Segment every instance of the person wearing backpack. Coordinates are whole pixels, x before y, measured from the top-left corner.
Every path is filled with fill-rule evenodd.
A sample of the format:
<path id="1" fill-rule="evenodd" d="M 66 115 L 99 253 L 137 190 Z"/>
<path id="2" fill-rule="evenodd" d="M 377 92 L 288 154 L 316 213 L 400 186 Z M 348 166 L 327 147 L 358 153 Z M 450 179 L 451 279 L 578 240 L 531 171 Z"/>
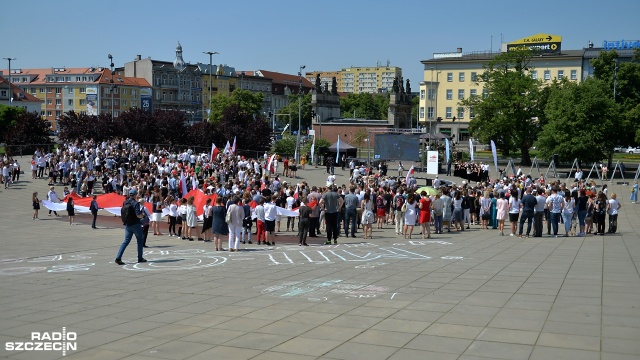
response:
<path id="1" fill-rule="evenodd" d="M 125 238 L 118 251 L 115 261 L 116 264 L 121 265 L 125 264 L 122 260 L 122 255 L 132 239 L 133 235 L 135 235 L 137 243 L 138 263 L 147 262 L 147 260 L 143 258 L 143 249 L 144 241 L 141 220 L 144 216 L 141 204 L 137 201 L 138 193 L 136 189 L 129 190 L 129 195 L 123 204 L 121 211 L 121 218 L 125 227 Z"/>

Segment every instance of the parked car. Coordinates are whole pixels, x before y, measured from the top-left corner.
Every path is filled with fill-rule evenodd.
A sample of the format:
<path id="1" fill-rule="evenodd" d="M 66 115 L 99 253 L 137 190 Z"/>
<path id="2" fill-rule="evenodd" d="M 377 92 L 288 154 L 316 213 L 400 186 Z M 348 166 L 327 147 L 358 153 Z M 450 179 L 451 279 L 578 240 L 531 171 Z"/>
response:
<path id="1" fill-rule="evenodd" d="M 618 153 L 623 152 L 626 148 L 627 147 L 617 146 L 615 147 L 614 148 L 614 152 Z"/>
<path id="2" fill-rule="evenodd" d="M 640 147 L 628 147 L 625 152 L 629 154 L 640 154 Z"/>

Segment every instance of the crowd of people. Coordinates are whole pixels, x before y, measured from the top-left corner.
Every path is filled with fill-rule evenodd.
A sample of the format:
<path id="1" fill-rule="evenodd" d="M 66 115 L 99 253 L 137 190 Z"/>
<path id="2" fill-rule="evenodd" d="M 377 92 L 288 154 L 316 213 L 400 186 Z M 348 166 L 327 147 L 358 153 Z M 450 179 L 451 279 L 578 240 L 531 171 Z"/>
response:
<path id="1" fill-rule="evenodd" d="M 55 202 L 74 191 L 82 197 L 95 195 L 98 186 L 104 194 L 113 192 L 126 196 L 133 208 L 137 221 L 129 220 L 136 224 L 126 226 L 122 252 L 133 236 L 140 234 L 139 248 L 144 248 L 149 229 L 157 236 L 175 236 L 188 241 L 201 240 L 214 243 L 216 251 L 224 251 L 221 238 L 228 237 L 228 251 L 239 251 L 239 243 L 275 245 L 275 237 L 285 221 L 285 232 L 298 231 L 299 246 L 306 246 L 308 237 L 326 236 L 325 244 L 335 244 L 341 235 L 354 238 L 361 231 L 363 239 L 373 239 L 373 223 L 378 230 L 391 225 L 397 234 L 409 240 L 415 233 L 426 239 L 443 232 L 461 231 L 477 225 L 481 229 L 498 229 L 500 235 L 504 235 L 505 221 L 509 220 L 509 236 L 542 236 L 545 222 L 547 235 L 558 236 L 559 224 L 564 224 L 564 236 L 584 236 L 591 233 L 604 234 L 608 215 L 608 232 L 617 232 L 617 216 L 622 206 L 614 193 L 609 194 L 605 184 L 601 188 L 593 181 L 578 179 L 573 183 L 549 182 L 542 176 L 535 180 L 527 176 L 472 182 L 440 187 L 434 195 L 416 191 L 418 187 L 415 178 L 389 176 L 384 172 L 351 163 L 348 183 L 336 184 L 336 177 L 330 171 L 325 186 L 311 185 L 304 181 L 289 184 L 281 179 L 279 171 L 292 178 L 298 170 L 294 160 L 265 154 L 257 158 L 247 158 L 230 153 L 217 155 L 212 160 L 209 154 L 195 152 L 189 149 L 147 148 L 126 138 L 98 143 L 90 140 L 64 144 L 51 153 L 38 149 L 31 160 L 32 178 L 46 178 L 51 186 L 47 200 Z M 215 204 L 210 200 L 200 209 L 196 209 L 193 196 L 185 198 L 186 194 L 195 188 L 208 195 L 215 194 Z M 38 218 L 39 200 L 36 192 L 33 196 L 34 219 Z M 64 194 L 58 195 L 52 186 L 57 183 L 65 186 Z M 481 166 L 463 167 L 481 174 L 488 170 Z M 74 221 L 73 202 L 67 207 L 71 225 Z M 298 212 L 293 216 L 281 215 L 278 208 Z M 198 229 L 197 212 L 202 214 L 202 227 Z M 92 204 L 93 224 L 98 208 Z M 284 169 L 278 169 L 278 162 L 284 163 Z M 120 251 L 115 262 L 122 262 Z M 139 261 L 144 260 L 139 250 Z M 148 202 L 150 209 L 142 205 Z"/>

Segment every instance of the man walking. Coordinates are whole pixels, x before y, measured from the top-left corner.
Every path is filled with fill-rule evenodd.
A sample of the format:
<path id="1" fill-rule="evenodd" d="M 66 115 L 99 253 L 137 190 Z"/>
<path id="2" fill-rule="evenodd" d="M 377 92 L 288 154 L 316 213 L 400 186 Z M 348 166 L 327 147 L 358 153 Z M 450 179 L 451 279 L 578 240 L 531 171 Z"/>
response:
<path id="1" fill-rule="evenodd" d="M 356 221 L 357 213 L 358 199 L 354 192 L 355 192 L 355 187 L 351 186 L 348 194 L 344 197 L 345 213 L 345 226 L 344 224 L 345 232 L 345 237 L 349 237 L 349 229 L 351 226 L 351 237 L 355 239 Z"/>
<path id="2" fill-rule="evenodd" d="M 123 204 L 122 215 L 121 215 L 125 228 L 125 236 L 124 241 L 121 245 L 116 257 L 115 264 L 122 265 L 126 264 L 122 260 L 122 256 L 126 248 L 129 244 L 134 234 L 137 242 L 138 263 L 147 262 L 147 260 L 143 258 L 143 249 L 144 241 L 141 220 L 144 216 L 141 204 L 137 201 L 138 193 L 136 189 L 131 189 L 127 198 Z"/>

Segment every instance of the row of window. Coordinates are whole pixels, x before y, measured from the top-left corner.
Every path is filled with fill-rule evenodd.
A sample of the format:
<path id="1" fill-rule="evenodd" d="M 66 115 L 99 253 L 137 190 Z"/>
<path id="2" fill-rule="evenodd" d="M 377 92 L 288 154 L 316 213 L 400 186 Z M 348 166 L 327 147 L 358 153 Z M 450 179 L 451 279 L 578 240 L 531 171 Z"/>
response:
<path id="1" fill-rule="evenodd" d="M 557 70 L 557 79 L 560 80 L 565 77 L 565 70 Z M 544 80 L 551 80 L 551 70 L 544 70 Z M 570 70 L 570 80 L 577 80 L 577 70 Z M 465 82 L 465 72 L 458 72 L 458 82 Z M 447 82 L 453 82 L 454 74 L 453 72 L 447 72 Z M 538 79 L 538 70 L 531 70 L 531 77 L 534 79 Z M 477 82 L 477 72 L 471 72 L 471 82 Z"/>
<path id="2" fill-rule="evenodd" d="M 465 119 L 465 111 L 464 107 L 458 107 L 457 110 L 457 116 L 456 114 L 457 119 Z M 446 107 L 445 112 L 445 119 L 451 119 L 453 118 L 452 114 L 453 108 L 451 107 Z M 427 107 L 427 118 L 433 120 L 434 118 L 434 107 Z M 425 108 L 420 106 L 419 113 L 419 117 L 424 120 L 425 114 Z M 475 112 L 472 106 L 469 110 L 469 118 L 471 119 L 475 118 Z"/>

